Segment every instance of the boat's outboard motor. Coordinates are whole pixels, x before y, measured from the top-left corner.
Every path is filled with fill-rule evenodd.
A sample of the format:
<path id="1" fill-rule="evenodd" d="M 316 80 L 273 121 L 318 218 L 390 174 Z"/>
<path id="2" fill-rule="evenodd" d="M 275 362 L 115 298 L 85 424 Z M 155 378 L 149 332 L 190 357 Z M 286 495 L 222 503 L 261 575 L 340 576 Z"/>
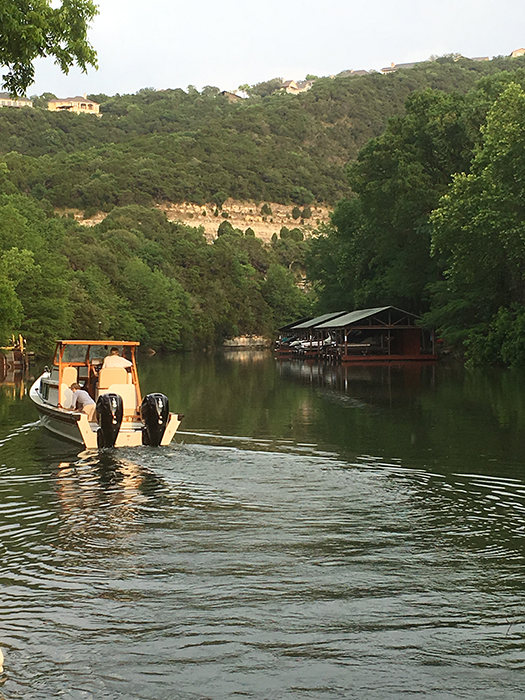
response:
<path id="1" fill-rule="evenodd" d="M 120 395 L 113 393 L 108 393 L 100 396 L 97 401 L 96 406 L 96 417 L 99 428 L 97 432 L 97 443 L 98 447 L 114 447 L 116 439 L 120 429 L 123 417 L 123 401 Z"/>
<path id="2" fill-rule="evenodd" d="M 169 418 L 169 402 L 167 397 L 160 393 L 153 393 L 146 396 L 143 400 L 141 406 L 141 418 L 144 424 L 143 433 L 143 443 L 152 446 L 159 446 L 165 431 Z"/>

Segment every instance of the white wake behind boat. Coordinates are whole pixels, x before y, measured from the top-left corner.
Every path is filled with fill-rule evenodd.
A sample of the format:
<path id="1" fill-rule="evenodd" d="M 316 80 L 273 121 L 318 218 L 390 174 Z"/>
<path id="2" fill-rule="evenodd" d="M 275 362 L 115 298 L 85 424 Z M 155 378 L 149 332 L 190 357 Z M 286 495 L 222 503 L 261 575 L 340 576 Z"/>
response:
<path id="1" fill-rule="evenodd" d="M 60 340 L 57 344 L 51 369 L 46 371 L 35 381 L 30 390 L 30 397 L 38 409 L 42 425 L 57 435 L 81 444 L 87 448 L 137 446 L 144 444 L 162 446 L 169 445 L 184 416 L 169 412 L 169 402 L 167 397 L 160 393 L 149 394 L 142 401 L 136 364 L 136 352 L 139 342 L 131 341 L 85 340 Z M 72 410 L 73 394 L 69 386 L 79 383 L 89 394 L 96 403 L 96 409 L 91 418 L 86 413 Z M 129 366 L 104 367 L 104 357 L 108 355 L 109 348 L 118 348 L 120 355 L 129 361 Z"/>

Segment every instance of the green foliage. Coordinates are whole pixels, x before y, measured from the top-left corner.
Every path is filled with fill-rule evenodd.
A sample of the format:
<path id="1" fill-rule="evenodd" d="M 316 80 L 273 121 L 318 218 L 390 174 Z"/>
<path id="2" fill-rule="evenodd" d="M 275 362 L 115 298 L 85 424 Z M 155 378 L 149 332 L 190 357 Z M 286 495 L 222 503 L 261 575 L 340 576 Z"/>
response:
<path id="1" fill-rule="evenodd" d="M 86 37 L 89 24 L 98 13 L 96 5 L 90 0 L 62 0 L 60 7 L 53 7 L 49 0 L 28 0 L 24 2 L 17 0 L 2 0 L 0 7 L 0 65 L 6 66 L 8 71 L 3 77 L 3 87 L 13 94 L 19 95 L 25 93 L 27 88 L 34 80 L 34 60 L 39 57 L 53 56 L 57 65 L 66 75 L 75 63 L 86 73 L 87 65 L 96 66 L 96 55 Z"/>
<path id="2" fill-rule="evenodd" d="M 289 229 L 286 227 L 282 227 L 280 231 L 280 238 L 283 240 L 290 240 L 298 242 L 304 240 L 304 235 L 301 229 L 297 228 Z"/>
<path id="3" fill-rule="evenodd" d="M 0 110 L 3 158 L 0 164 L 0 337 L 22 331 L 36 352 L 47 352 L 56 337 L 97 335 L 100 320 L 104 335 L 134 337 L 155 348 L 169 350 L 215 343 L 232 334 L 272 332 L 278 325 L 310 311 L 313 294 L 303 290 L 305 271 L 323 310 L 392 304 L 418 312 L 450 342 L 465 348 L 472 362 L 521 363 L 525 295 L 524 208 L 525 118 L 525 62 L 497 59 L 486 64 L 440 59 L 397 74 L 317 80 L 311 90 L 296 97 L 279 92 L 230 104 L 212 88 L 162 91 L 144 90 L 132 96 L 97 96 L 102 104 L 103 119 L 35 110 Z M 167 200 L 211 204 L 217 218 L 227 197 L 264 202 L 295 203 L 294 218 L 305 220 L 313 201 L 339 201 L 329 226 L 321 227 L 317 236 L 304 242 L 301 229 L 283 227 L 267 247 L 248 228 L 245 235 L 222 216 L 217 239 L 209 245 L 202 230 L 170 222 L 152 203 Z M 77 207 L 89 215 L 100 209 L 110 213 L 97 227 L 81 227 L 71 218 L 55 219 L 53 207 Z"/>
<path id="4" fill-rule="evenodd" d="M 19 327 L 22 318 L 23 310 L 22 305 L 16 294 L 16 286 L 13 280 L 9 276 L 4 254 L 0 259 L 0 343 L 5 344 L 15 328 Z"/>
<path id="5" fill-rule="evenodd" d="M 457 175 L 432 216 L 434 249 L 444 260 L 444 280 L 435 292 L 433 307 L 427 317 L 427 322 L 437 321 L 442 328 L 444 337 L 456 345 L 464 345 L 473 362 L 498 361 L 507 364 L 517 364 L 519 360 L 523 318 L 522 306 L 525 296 L 525 211 L 523 206 L 525 173 L 525 91 L 520 85 L 510 82 L 488 112 L 485 123 L 481 129 L 481 141 L 474 154 L 470 173 Z M 512 323 L 513 327 L 505 328 L 505 323 Z"/>
<path id="6" fill-rule="evenodd" d="M 273 214 L 271 207 L 266 203 L 264 203 L 261 208 L 261 214 L 264 216 L 272 216 Z"/>
<path id="7" fill-rule="evenodd" d="M 310 241 L 303 241 L 303 235 L 300 229 L 292 229 L 291 231 L 283 227 L 281 231 L 282 238 L 272 237 L 271 246 L 278 263 L 289 270 L 293 270 L 300 272 L 299 277 L 301 280 L 305 275 L 305 262 L 311 243 Z"/>
<path id="8" fill-rule="evenodd" d="M 301 211 L 299 207 L 298 206 L 294 206 L 292 210 L 292 218 L 295 220 L 299 219 L 301 216 Z"/>
<path id="9" fill-rule="evenodd" d="M 459 95 L 428 90 L 413 95 L 407 100 L 405 117 L 391 119 L 383 135 L 370 141 L 361 151 L 357 160 L 349 169 L 349 179 L 357 198 L 339 203 L 332 217 L 333 227 L 326 230 L 321 240 L 313 246 L 309 260 L 310 278 L 316 283 L 321 297 L 332 308 L 344 304 L 354 306 L 394 305 L 418 313 L 428 310 L 430 299 L 428 284 L 437 280 L 439 271 L 439 259 L 430 255 L 431 231 L 429 216 L 450 182 L 454 173 L 468 168 L 473 145 L 463 115 L 465 99 Z M 320 259 L 331 245 L 330 265 Z"/>
<path id="10" fill-rule="evenodd" d="M 466 96 L 426 90 L 408 97 L 405 116 L 392 119 L 383 135 L 369 142 L 349 169 L 349 178 L 355 197 L 339 203 L 332 217 L 332 226 L 324 228 L 307 249 L 307 273 L 319 296 L 321 309 L 331 309 L 392 304 L 424 315 L 424 324 L 438 329 L 439 334 L 474 364 L 492 362 L 515 365 L 524 362 L 525 240 L 525 89 L 525 75 L 521 67 L 512 74 L 498 74 L 484 80 Z"/>
<path id="11" fill-rule="evenodd" d="M 235 235 L 235 230 L 231 223 L 228 221 L 223 221 L 219 226 L 217 231 L 217 235 L 219 236 L 227 234 L 234 235 Z"/>
<path id="12" fill-rule="evenodd" d="M 267 302 L 274 310 L 274 316 L 277 327 L 308 314 L 311 308 L 311 301 L 307 295 L 296 286 L 293 274 L 280 265 L 274 263 L 269 267 L 265 281 L 262 286 L 262 292 L 263 296 Z"/>
<path id="13" fill-rule="evenodd" d="M 465 344 L 468 363 L 472 366 L 478 365 L 497 364 L 515 367 L 525 367 L 525 307 L 520 305 L 513 305 L 509 308 L 500 307 L 489 323 L 487 328 L 483 330 L 471 329 Z"/>
<path id="14" fill-rule="evenodd" d="M 0 195 L 0 339 L 5 340 L 13 333 L 23 332 L 32 350 L 38 354 L 49 353 L 58 337 L 97 337 L 100 323 L 102 333 L 109 337 L 133 338 L 154 349 L 171 351 L 221 342 L 225 337 L 241 333 L 272 333 L 287 308 L 291 314 L 305 296 L 301 291 L 297 297 L 288 287 L 296 278 L 281 266 L 278 255 L 253 235 L 245 235 L 225 219 L 221 224 L 217 241 L 208 244 L 201 230 L 170 222 L 160 210 L 134 205 L 114 209 L 100 225 L 83 228 L 74 219 L 49 217 L 39 204 L 26 195 Z M 274 290 L 275 269 L 283 269 L 287 299 L 278 299 Z M 271 267 L 270 281 L 266 278 Z"/>
<path id="15" fill-rule="evenodd" d="M 211 201 L 216 204 L 216 208 L 220 210 L 228 198 L 228 194 L 222 191 L 219 191 L 214 194 Z"/>
<path id="16" fill-rule="evenodd" d="M 315 197 L 313 193 L 309 190 L 301 186 L 297 186 L 293 188 L 290 197 L 292 201 L 301 206 L 313 203 L 315 201 Z"/>
<path id="17" fill-rule="evenodd" d="M 49 101 L 53 99 L 57 99 L 57 97 L 54 93 L 46 92 L 39 96 L 37 95 L 30 96 L 35 109 L 40 109 L 47 110 Z"/>
<path id="18" fill-rule="evenodd" d="M 57 207 L 96 208 L 106 211 L 132 203 L 146 205 L 156 201 L 214 203 L 219 211 L 227 198 L 289 204 L 306 207 L 317 201 L 332 204 L 351 195 L 344 168 L 370 139 L 381 135 L 390 117 L 403 117 L 408 96 L 426 88 L 465 95 L 479 77 L 499 74 L 498 81 L 503 81 L 501 69 L 519 73 L 524 62 L 520 59 L 497 59 L 486 62 L 456 61 L 425 61 L 413 69 L 386 75 L 372 74 L 361 77 L 319 78 L 308 92 L 292 96 L 279 91 L 263 97 L 257 94 L 234 104 L 217 96 L 214 88 L 156 91 L 147 88 L 134 95 L 90 96 L 101 103 L 102 119 L 66 113 L 53 113 L 43 110 L 0 110 L 1 152 L 6 155 L 12 184 Z M 479 139 L 479 117 L 488 110 L 495 87 L 487 83 L 475 98 L 466 128 L 470 139 Z M 435 123 L 436 134 L 429 134 L 434 143 L 450 135 L 447 123 Z M 436 166 L 447 169 L 446 152 Z"/>
<path id="19" fill-rule="evenodd" d="M 239 90 L 253 97 L 266 97 L 281 89 L 283 82 L 281 78 L 274 78 L 274 79 L 256 84 L 252 86 L 246 84 L 239 86 Z"/>

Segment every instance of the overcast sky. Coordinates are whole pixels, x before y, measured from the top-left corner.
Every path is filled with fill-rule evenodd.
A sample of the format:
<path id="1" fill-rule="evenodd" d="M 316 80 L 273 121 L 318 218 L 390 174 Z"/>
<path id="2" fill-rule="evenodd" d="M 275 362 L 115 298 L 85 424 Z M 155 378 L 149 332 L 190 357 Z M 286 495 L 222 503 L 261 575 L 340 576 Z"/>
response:
<path id="1" fill-rule="evenodd" d="M 50 59 L 37 61 L 36 83 L 28 89 L 29 95 L 51 92 L 60 97 L 89 93 L 125 94 L 147 87 L 159 89 L 194 86 L 200 89 L 208 84 L 231 91 L 244 83 L 253 84 L 275 77 L 299 80 L 309 73 L 321 76 L 332 75 L 347 69 L 379 69 L 390 64 L 426 60 L 432 55 L 459 53 L 468 57 L 507 55 L 513 50 L 525 46 L 525 0 L 285 0 L 221 0 L 195 0 L 183 3 L 172 0 L 99 0 L 100 13 L 89 32 L 90 41 L 98 52 L 99 68 L 85 75 L 75 69 L 64 77 Z"/>

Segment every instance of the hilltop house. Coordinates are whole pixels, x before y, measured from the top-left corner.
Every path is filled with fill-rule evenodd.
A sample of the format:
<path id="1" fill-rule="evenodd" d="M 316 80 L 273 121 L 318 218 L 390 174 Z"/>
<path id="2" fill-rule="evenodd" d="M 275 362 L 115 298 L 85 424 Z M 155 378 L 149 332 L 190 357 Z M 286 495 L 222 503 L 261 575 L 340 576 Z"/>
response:
<path id="1" fill-rule="evenodd" d="M 284 91 L 290 94 L 297 94 L 308 91 L 311 88 L 315 81 L 311 80 L 300 81 L 288 80 L 283 83 L 281 87 Z"/>
<path id="2" fill-rule="evenodd" d="M 363 70 L 358 70 L 348 69 L 339 73 L 335 76 L 339 78 L 344 77 L 362 76 L 370 74 L 369 73 L 369 71 Z"/>
<path id="3" fill-rule="evenodd" d="M 288 80 L 283 83 L 281 89 L 290 94 L 297 94 L 300 92 L 297 83 L 293 80 Z"/>
<path id="4" fill-rule="evenodd" d="M 390 66 L 381 69 L 381 73 L 386 74 L 394 72 L 400 69 L 409 69 L 413 68 L 421 62 L 406 63 L 399 64 L 395 64 L 393 61 Z M 468 58 L 468 60 L 479 62 L 486 61 L 490 60 L 489 57 L 484 56 L 482 57 L 478 57 Z M 454 61 L 467 58 L 467 57 L 456 54 L 454 58 Z M 525 53 L 525 48 L 520 50 Z M 521 55 L 520 53 L 515 55 Z"/>
<path id="5" fill-rule="evenodd" d="M 520 48 L 511 52 L 510 57 L 518 57 L 524 55 L 525 55 L 525 48 Z"/>
<path id="6" fill-rule="evenodd" d="M 240 102 L 245 98 L 243 98 L 241 96 L 231 92 L 227 91 L 222 91 L 221 90 L 220 95 L 227 98 L 226 99 L 231 103 L 235 103 Z"/>
<path id="7" fill-rule="evenodd" d="M 1 92 L 0 95 L 0 107 L 33 107 L 33 103 L 30 99 L 23 97 L 19 97 L 13 98 L 9 93 Z"/>
<path id="8" fill-rule="evenodd" d="M 381 69 L 381 73 L 385 74 L 389 73 L 394 72 L 400 69 L 409 69 L 414 67 L 418 62 L 408 63 L 396 64 L 392 61 L 390 66 Z"/>
<path id="9" fill-rule="evenodd" d="M 86 95 L 69 98 L 59 99 L 53 99 L 48 102 L 48 111 L 67 111 L 79 114 L 86 113 L 99 115 L 100 111 L 100 107 L 98 103 L 88 99 Z"/>

